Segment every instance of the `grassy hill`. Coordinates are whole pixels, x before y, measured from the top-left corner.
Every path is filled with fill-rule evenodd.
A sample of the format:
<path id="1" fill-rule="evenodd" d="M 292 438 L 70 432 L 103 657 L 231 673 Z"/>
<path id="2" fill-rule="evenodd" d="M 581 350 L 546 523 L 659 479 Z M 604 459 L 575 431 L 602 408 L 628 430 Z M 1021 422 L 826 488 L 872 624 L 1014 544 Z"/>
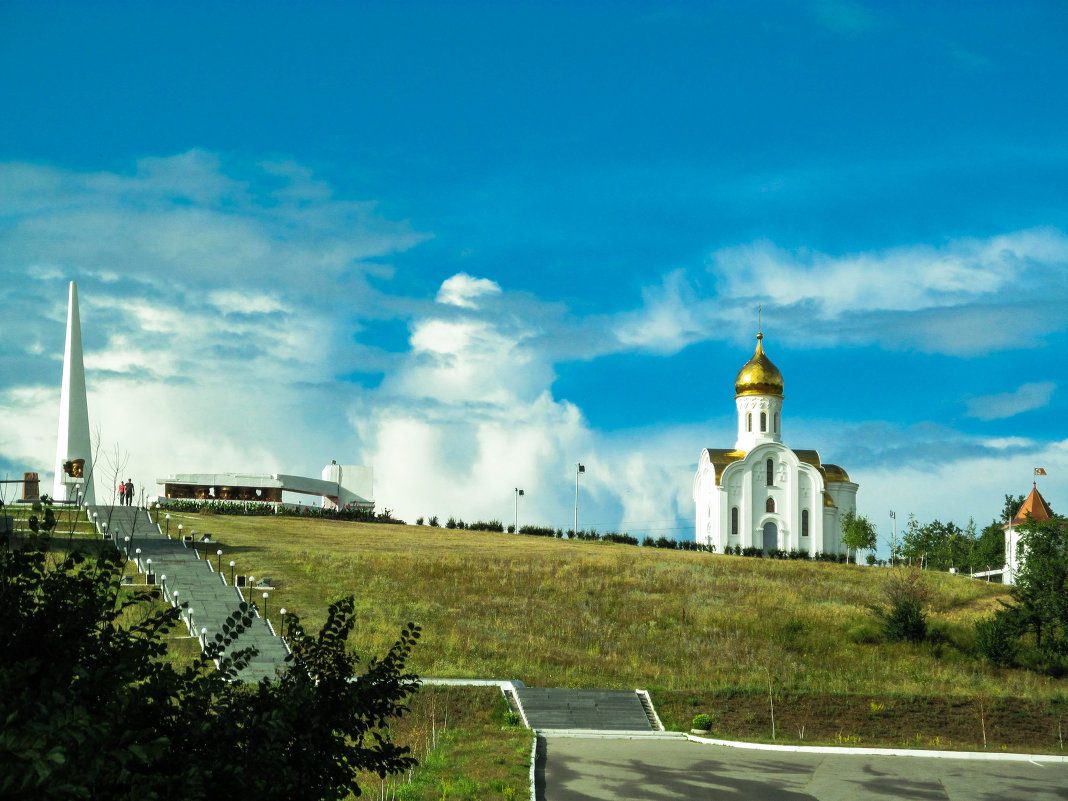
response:
<path id="1" fill-rule="evenodd" d="M 880 602 L 887 569 L 819 563 L 765 560 L 470 531 L 287 518 L 188 515 L 184 528 L 212 532 L 222 543 L 224 563 L 235 559 L 239 572 L 271 577 L 277 590 L 271 594 L 270 614 L 275 620 L 282 605 L 301 615 L 310 626 L 321 622 L 326 601 L 349 593 L 356 595 L 361 623 L 357 641 L 361 651 L 384 651 L 404 622 L 413 619 L 425 633 L 413 656 L 413 669 L 427 676 L 518 678 L 533 686 L 648 687 L 672 690 L 767 689 L 769 671 L 777 692 L 969 695 L 1034 698 L 1060 696 L 1066 685 L 1023 671 L 985 669 L 970 654 L 973 620 L 990 613 L 1007 591 L 1001 586 L 931 572 L 926 578 L 931 588 L 930 618 L 939 642 L 922 645 L 867 643 L 875 622 L 869 607 Z"/>

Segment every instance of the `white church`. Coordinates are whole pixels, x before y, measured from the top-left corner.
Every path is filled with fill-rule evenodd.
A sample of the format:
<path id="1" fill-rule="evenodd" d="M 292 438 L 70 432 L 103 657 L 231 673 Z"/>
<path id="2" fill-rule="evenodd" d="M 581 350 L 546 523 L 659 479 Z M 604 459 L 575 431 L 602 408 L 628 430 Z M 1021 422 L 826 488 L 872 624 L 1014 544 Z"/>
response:
<path id="1" fill-rule="evenodd" d="M 733 449 L 705 448 L 701 453 L 692 491 L 696 507 L 696 541 L 723 553 L 727 547 L 798 550 L 814 555 L 819 552 L 844 553 L 841 525 L 844 514 L 854 510 L 858 484 L 851 482 L 845 470 L 835 464 L 823 464 L 816 450 L 793 450 L 782 442 L 783 376 L 763 351 L 763 334 L 758 332 L 755 353 L 739 372 L 735 382 L 737 437 Z"/>

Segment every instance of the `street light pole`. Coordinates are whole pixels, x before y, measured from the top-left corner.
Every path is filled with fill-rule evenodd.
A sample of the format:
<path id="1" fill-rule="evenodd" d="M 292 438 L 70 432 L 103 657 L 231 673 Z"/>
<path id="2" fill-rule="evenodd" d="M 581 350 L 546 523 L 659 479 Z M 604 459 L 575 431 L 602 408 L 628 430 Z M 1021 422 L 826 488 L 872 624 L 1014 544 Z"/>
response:
<path id="1" fill-rule="evenodd" d="M 515 490 L 515 518 L 514 533 L 517 534 L 519 533 L 518 521 L 518 501 L 519 497 L 524 495 L 525 491 L 517 487 Z"/>
<path id="2" fill-rule="evenodd" d="M 896 555 L 897 551 L 896 542 L 896 513 L 892 509 L 890 512 L 890 517 L 892 520 L 892 540 L 891 544 L 892 548 L 891 559 L 891 565 L 892 567 L 896 565 Z"/>
<path id="3" fill-rule="evenodd" d="M 578 522 L 578 485 L 579 475 L 585 472 L 585 466 L 580 463 L 576 463 L 575 484 L 575 500 L 574 523 L 574 535 L 577 539 L 579 535 Z"/>

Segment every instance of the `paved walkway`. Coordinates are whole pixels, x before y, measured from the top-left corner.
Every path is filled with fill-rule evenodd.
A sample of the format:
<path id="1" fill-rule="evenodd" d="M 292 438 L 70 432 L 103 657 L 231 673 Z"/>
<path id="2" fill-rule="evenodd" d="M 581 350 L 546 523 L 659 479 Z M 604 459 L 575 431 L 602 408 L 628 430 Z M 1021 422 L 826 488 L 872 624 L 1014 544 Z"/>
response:
<path id="1" fill-rule="evenodd" d="M 140 565 L 144 573 L 149 559 L 157 581 L 162 583 L 167 599 L 174 603 L 176 590 L 178 605 L 188 604 L 182 620 L 198 635 L 205 629 L 204 642 L 210 641 L 220 632 L 226 618 L 237 610 L 242 598 L 239 590 L 228 585 L 225 577 L 213 569 L 209 560 L 200 559 L 195 551 L 176 539 L 170 539 L 154 524 L 146 511 L 130 507 L 90 507 L 90 515 L 95 521 L 99 532 L 107 531 L 120 549 L 126 549 L 125 537 L 130 537 L 129 550 L 132 558 L 140 548 Z M 239 680 L 250 682 L 274 676 L 283 668 L 287 651 L 281 640 L 272 633 L 265 620 L 256 616 L 252 624 L 228 650 L 255 647 L 258 653 L 238 675 Z M 192 624 L 188 620 L 188 610 L 192 610 Z"/>
<path id="2" fill-rule="evenodd" d="M 534 771 L 538 801 L 604 801 L 696 799 L 731 801 L 942 801 L 1043 801 L 1068 798 L 1068 765 L 920 757 L 758 752 L 696 743 L 681 739 L 603 739 L 556 737 L 550 732 L 539 738 L 539 757 Z"/>

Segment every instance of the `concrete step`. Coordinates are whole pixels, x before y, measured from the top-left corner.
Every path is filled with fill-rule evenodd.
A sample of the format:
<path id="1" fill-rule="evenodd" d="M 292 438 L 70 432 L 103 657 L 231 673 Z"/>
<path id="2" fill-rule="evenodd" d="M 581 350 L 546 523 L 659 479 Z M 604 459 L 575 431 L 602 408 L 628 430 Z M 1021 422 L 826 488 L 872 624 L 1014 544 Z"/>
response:
<path id="1" fill-rule="evenodd" d="M 653 730 L 640 698 L 635 692 L 618 690 L 577 690 L 558 688 L 516 688 L 516 696 L 531 727 L 537 729 L 572 729 L 626 731 L 649 731 Z"/>

